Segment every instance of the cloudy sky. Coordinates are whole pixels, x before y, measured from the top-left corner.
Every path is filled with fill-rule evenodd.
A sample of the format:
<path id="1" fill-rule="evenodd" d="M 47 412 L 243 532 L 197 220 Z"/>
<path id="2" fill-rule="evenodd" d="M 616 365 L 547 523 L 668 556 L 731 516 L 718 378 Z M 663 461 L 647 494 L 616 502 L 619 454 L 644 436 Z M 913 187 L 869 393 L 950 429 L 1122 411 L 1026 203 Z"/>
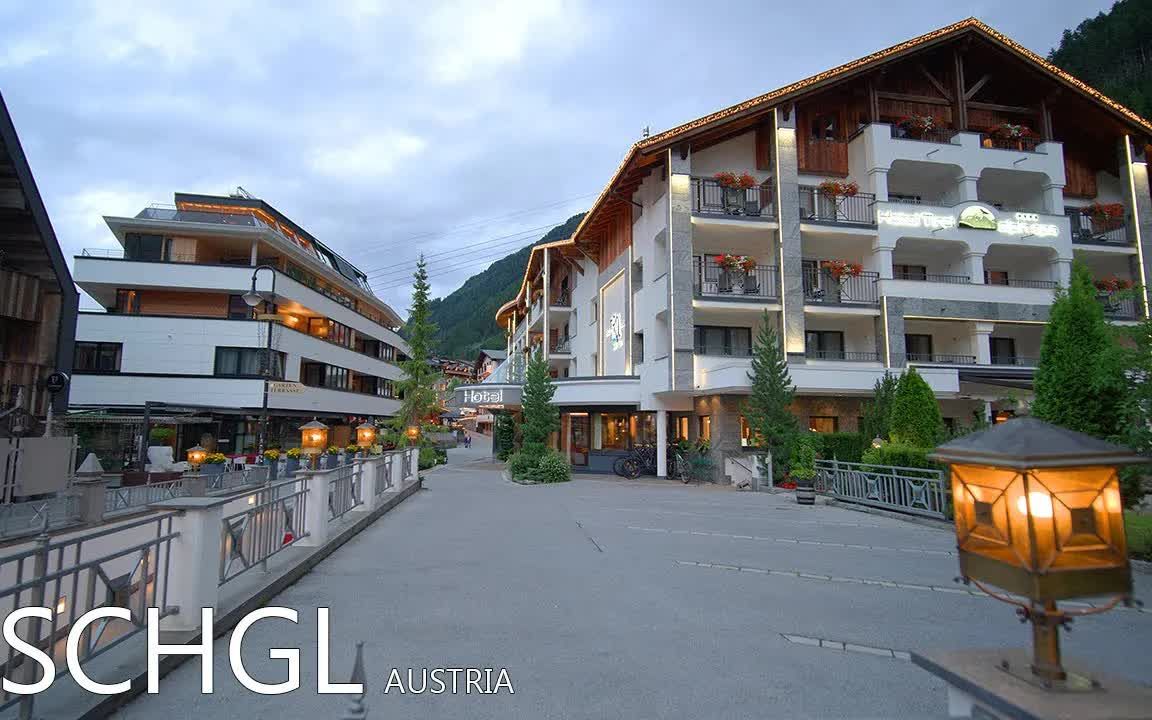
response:
<path id="1" fill-rule="evenodd" d="M 819 3 L 662 1 L 490 0 L 486 2 L 381 0 L 150 2 L 146 0 L 0 0 L 0 85 L 67 256 L 86 248 L 119 247 L 100 217 L 135 213 L 150 203 L 171 203 L 175 191 L 225 194 L 238 185 L 266 200 L 369 273 L 379 294 L 405 313 L 412 262 L 420 251 L 430 255 L 434 294 L 445 295 L 494 259 L 522 246 L 589 204 L 645 125 L 655 132 L 973 14 L 1043 55 L 1058 41 L 1063 30 L 1108 6 L 1103 0 L 944 3 L 823 0 Z"/>

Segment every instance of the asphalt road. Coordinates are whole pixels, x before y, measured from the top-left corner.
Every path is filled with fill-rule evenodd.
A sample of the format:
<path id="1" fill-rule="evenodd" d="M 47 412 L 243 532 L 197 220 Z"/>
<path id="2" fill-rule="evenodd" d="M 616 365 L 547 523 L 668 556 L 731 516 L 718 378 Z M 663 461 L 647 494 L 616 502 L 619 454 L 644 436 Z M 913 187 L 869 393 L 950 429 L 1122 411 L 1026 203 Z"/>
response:
<path id="1" fill-rule="evenodd" d="M 226 637 L 217 641 L 215 694 L 199 694 L 200 662 L 191 660 L 163 681 L 160 695 L 140 697 L 121 712 L 122 718 L 338 718 L 349 707 L 346 695 L 316 695 L 316 606 L 331 607 L 332 681 L 347 681 L 356 641 L 365 642 L 368 718 L 809 718 L 946 718 L 944 684 L 904 659 L 903 653 L 917 649 L 1028 645 L 1030 635 L 1008 606 L 963 592 L 952 580 L 957 571 L 951 534 L 937 529 L 840 508 L 796 506 L 790 497 L 668 484 L 579 479 L 564 485 L 524 487 L 504 482 L 489 463 L 482 442 L 451 454 L 452 464 L 427 475 L 426 489 L 374 524 L 274 602 L 301 611 L 300 625 L 274 619 L 255 624 L 245 641 L 244 655 L 249 672 L 264 683 L 285 680 L 284 660 L 269 660 L 268 648 L 301 647 L 302 688 L 286 696 L 260 696 L 242 688 L 227 669 Z M 1152 680 L 1146 652 L 1152 638 L 1152 614 L 1125 610 L 1078 621 L 1065 643 L 1065 654 L 1145 684 Z M 505 668 L 515 693 L 465 694 L 465 675 L 459 675 L 459 694 L 401 694 L 394 686 L 383 692 L 394 667 L 408 690 L 407 670 L 413 667 L 418 688 L 421 668 L 470 668 Z M 1149 576 L 1137 577 L 1138 595 L 1151 598 Z M 836 642 L 860 646 L 847 653 Z"/>

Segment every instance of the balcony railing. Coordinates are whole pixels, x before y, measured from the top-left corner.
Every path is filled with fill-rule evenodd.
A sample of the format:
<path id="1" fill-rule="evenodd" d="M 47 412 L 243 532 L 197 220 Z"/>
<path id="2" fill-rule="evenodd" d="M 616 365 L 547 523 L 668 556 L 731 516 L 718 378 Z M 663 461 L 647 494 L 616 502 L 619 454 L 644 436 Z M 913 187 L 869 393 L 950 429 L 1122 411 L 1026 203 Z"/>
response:
<path id="1" fill-rule="evenodd" d="M 876 225 L 875 204 L 875 195 L 871 193 L 858 193 L 852 196 L 833 196 L 823 193 L 818 186 L 799 186 L 800 218 L 804 222 L 844 225 L 857 225 L 872 226 Z"/>
<path id="2" fill-rule="evenodd" d="M 1119 218 L 1108 220 L 1094 218 L 1076 210 L 1067 212 L 1071 227 L 1072 239 L 1074 243 L 1125 246 L 1131 246 L 1134 242 L 1134 237 L 1129 234 L 1129 218 Z"/>
<path id="3" fill-rule="evenodd" d="M 930 364 L 967 365 L 972 365 L 976 364 L 976 356 L 966 355 L 927 353 L 907 353 L 905 356 L 907 363 Z"/>
<path id="4" fill-rule="evenodd" d="M 980 143 L 981 147 L 991 149 L 1014 150 L 1028 152 L 1038 152 L 1037 148 L 1039 144 L 1046 142 L 1041 138 L 1035 137 L 1013 138 L 1005 138 L 992 133 L 980 133 Z"/>
<path id="5" fill-rule="evenodd" d="M 568 289 L 558 291 L 554 296 L 549 298 L 550 305 L 556 307 L 571 307 L 571 294 Z"/>
<path id="6" fill-rule="evenodd" d="M 820 350 L 806 349 L 805 353 L 805 357 L 809 359 L 822 360 L 856 362 L 880 362 L 879 353 L 873 352 L 847 351 L 839 350 Z"/>
<path id="7" fill-rule="evenodd" d="M 1099 294 L 1097 299 L 1103 307 L 1105 316 L 1110 319 L 1129 319 L 1134 320 L 1140 317 L 1142 304 L 1138 298 L 1130 296 L 1112 296 L 1105 294 Z"/>
<path id="8" fill-rule="evenodd" d="M 550 345 L 550 353 L 566 354 L 571 352 L 571 337 L 563 337 L 558 339 Z"/>
<path id="9" fill-rule="evenodd" d="M 924 132 L 918 132 L 907 129 L 897 124 L 891 125 L 891 137 L 895 139 L 903 139 L 921 141 L 942 144 L 951 144 L 958 131 L 952 128 L 937 128 Z"/>
<path id="10" fill-rule="evenodd" d="M 993 277 L 986 278 L 986 284 L 990 285 L 1014 287 L 1048 289 L 1055 289 L 1058 285 L 1057 281 L 1047 280 L 1038 280 L 1017 278 L 997 279 Z"/>
<path id="11" fill-rule="evenodd" d="M 966 275 L 958 275 L 912 272 L 894 272 L 894 279 L 936 283 L 953 284 L 970 284 L 971 278 Z"/>
<path id="12" fill-rule="evenodd" d="M 803 288 L 806 303 L 841 304 L 862 304 L 873 305 L 879 303 L 879 295 L 877 287 L 878 273 L 864 270 L 859 276 L 844 275 L 837 281 L 829 270 L 820 268 L 805 268 L 803 272 Z"/>
<path id="13" fill-rule="evenodd" d="M 1000 355 L 1002 356 L 993 355 L 991 358 L 991 365 L 1002 366 L 1034 367 L 1038 364 L 1038 357 L 1032 357 L 1013 355 Z"/>
<path id="14" fill-rule="evenodd" d="M 773 188 L 771 178 L 758 186 L 747 189 L 722 187 L 716 179 L 704 178 L 693 178 L 691 182 L 692 188 L 692 211 L 700 215 L 721 216 L 733 216 L 757 219 L 775 219 L 775 210 L 773 200 Z"/>
<path id="15" fill-rule="evenodd" d="M 719 344 L 709 344 L 697 343 L 694 348 L 695 355 L 704 355 L 734 357 L 752 357 L 752 348 Z"/>
<path id="16" fill-rule="evenodd" d="M 694 291 L 697 296 L 747 300 L 753 301 L 757 300 L 774 299 L 779 298 L 778 267 L 769 265 L 757 265 L 750 271 L 723 268 L 712 256 L 694 256 Z"/>

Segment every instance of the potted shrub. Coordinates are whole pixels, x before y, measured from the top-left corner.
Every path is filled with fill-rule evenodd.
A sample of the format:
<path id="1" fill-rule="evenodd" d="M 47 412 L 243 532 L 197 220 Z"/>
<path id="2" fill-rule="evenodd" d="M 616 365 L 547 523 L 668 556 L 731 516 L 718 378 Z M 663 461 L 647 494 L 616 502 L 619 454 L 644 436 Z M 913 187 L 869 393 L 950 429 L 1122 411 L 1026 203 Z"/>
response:
<path id="1" fill-rule="evenodd" d="M 150 441 L 155 445 L 162 446 L 170 446 L 175 438 L 176 433 L 174 429 L 166 427 L 154 427 L 149 432 Z"/>
<path id="2" fill-rule="evenodd" d="M 339 456 L 340 448 L 334 445 L 328 447 L 321 459 L 321 469 L 331 469 L 339 466 L 340 462 Z"/>
<path id="3" fill-rule="evenodd" d="M 353 443 L 349 443 L 345 448 L 345 457 L 346 461 L 350 462 L 352 458 L 356 457 L 361 449 L 357 444 Z"/>
<path id="4" fill-rule="evenodd" d="M 993 129 L 992 136 L 999 141 L 998 146 L 1003 148 L 1010 149 L 1024 150 L 1025 142 L 1029 139 L 1034 137 L 1034 132 L 1027 125 L 1002 122 Z"/>
<path id="5" fill-rule="evenodd" d="M 923 138 L 934 130 L 938 129 L 942 124 L 935 117 L 928 115 L 917 115 L 913 114 L 904 118 L 900 121 L 899 126 L 904 132 L 906 136 L 918 139 Z"/>
<path id="6" fill-rule="evenodd" d="M 723 190 L 725 212 L 738 215 L 745 213 L 745 196 L 747 190 L 755 188 L 758 184 L 754 176 L 746 172 L 738 173 L 731 171 L 723 171 L 715 174 L 714 178 Z"/>
<path id="7" fill-rule="evenodd" d="M 264 451 L 263 456 L 263 464 L 269 467 L 268 481 L 273 481 L 277 478 L 279 466 L 279 461 L 281 454 L 279 449 L 275 448 L 271 448 Z"/>
<path id="8" fill-rule="evenodd" d="M 821 195 L 838 201 L 838 199 L 857 196 L 860 187 L 854 182 L 843 182 L 832 180 L 827 180 L 820 183 L 818 189 Z"/>
<path id="9" fill-rule="evenodd" d="M 1122 203 L 1102 203 L 1096 201 L 1082 209 L 1081 213 L 1091 219 L 1092 230 L 1093 234 L 1101 234 L 1121 226 L 1125 215 L 1125 209 Z"/>
<path id="10" fill-rule="evenodd" d="M 756 259 L 749 256 L 726 253 L 714 256 L 714 260 L 720 269 L 720 275 L 718 281 L 718 292 L 730 292 L 733 288 L 734 281 L 738 281 L 741 286 L 747 288 L 748 284 L 748 278 L 754 273 L 756 266 Z"/>
<path id="11" fill-rule="evenodd" d="M 218 475 L 223 473 L 227 462 L 227 458 L 223 453 L 209 453 L 205 458 L 201 468 L 201 473 L 208 475 Z"/>
<path id="12" fill-rule="evenodd" d="M 285 454 L 286 455 L 284 468 L 286 476 L 293 474 L 299 469 L 302 452 L 299 446 L 288 450 Z"/>
<path id="13" fill-rule="evenodd" d="M 1094 281 L 1094 284 L 1104 300 L 1104 307 L 1107 312 L 1117 312 L 1120 308 L 1118 300 L 1120 295 L 1123 291 L 1130 290 L 1135 284 L 1131 281 L 1114 275 L 1110 277 Z"/>
<path id="14" fill-rule="evenodd" d="M 795 482 L 797 504 L 813 505 L 815 497 L 814 485 L 815 471 L 815 448 L 812 438 L 807 435 L 801 435 L 796 440 L 793 447 L 791 457 L 790 480 Z"/>

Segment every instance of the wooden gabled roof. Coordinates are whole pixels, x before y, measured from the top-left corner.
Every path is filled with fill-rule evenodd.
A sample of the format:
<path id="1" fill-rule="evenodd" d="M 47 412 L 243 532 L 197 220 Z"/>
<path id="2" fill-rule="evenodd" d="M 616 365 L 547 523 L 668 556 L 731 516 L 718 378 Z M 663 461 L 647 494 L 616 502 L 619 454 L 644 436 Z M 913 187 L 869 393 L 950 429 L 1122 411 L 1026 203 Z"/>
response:
<path id="1" fill-rule="evenodd" d="M 558 248 L 571 247 L 575 245 L 574 239 L 570 237 L 565 239 L 539 244 L 533 247 L 526 263 L 521 285 L 513 299 L 501 306 L 496 313 L 496 324 L 501 324 L 508 313 L 515 309 L 520 305 L 527 306 L 527 294 L 530 281 L 534 274 L 533 270 L 543 261 L 543 250 L 550 248 Z"/>
<path id="2" fill-rule="evenodd" d="M 588 236 L 600 229 L 613 205 L 626 201 L 623 190 L 638 176 L 642 179 L 661 158 L 656 153 L 705 133 L 713 132 L 722 126 L 736 123 L 829 85 L 875 69 L 882 64 L 894 61 L 911 53 L 958 38 L 966 33 L 973 33 L 1012 53 L 1033 67 L 1047 74 L 1065 86 L 1099 105 L 1138 132 L 1152 134 L 1152 122 L 1106 96 L 1018 43 L 975 18 L 971 17 L 941 28 L 683 124 L 634 143 L 593 205 L 573 234 L 572 240 L 581 247 Z"/>

